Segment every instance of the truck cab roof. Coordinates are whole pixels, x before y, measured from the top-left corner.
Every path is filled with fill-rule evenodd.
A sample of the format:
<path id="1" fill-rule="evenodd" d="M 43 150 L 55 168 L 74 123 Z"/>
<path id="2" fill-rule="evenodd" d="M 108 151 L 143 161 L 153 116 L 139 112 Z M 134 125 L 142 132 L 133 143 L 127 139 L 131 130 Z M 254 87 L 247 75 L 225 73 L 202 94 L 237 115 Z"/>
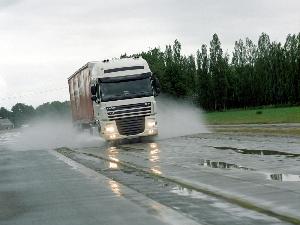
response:
<path id="1" fill-rule="evenodd" d="M 145 73 L 149 73 L 150 71 L 148 64 L 143 58 L 139 57 L 140 58 L 126 58 L 110 60 L 106 60 L 99 62 L 90 62 L 90 68 L 92 76 L 92 78 L 98 78 L 115 77 L 133 75 Z"/>
<path id="2" fill-rule="evenodd" d="M 69 81 L 73 76 L 74 76 L 80 72 L 88 68 L 91 74 L 92 79 L 111 77 L 116 77 L 132 75 L 147 73 L 151 72 L 147 62 L 141 57 L 136 57 L 134 58 L 125 58 L 108 60 L 98 61 L 92 61 L 87 63 L 68 78 Z"/>

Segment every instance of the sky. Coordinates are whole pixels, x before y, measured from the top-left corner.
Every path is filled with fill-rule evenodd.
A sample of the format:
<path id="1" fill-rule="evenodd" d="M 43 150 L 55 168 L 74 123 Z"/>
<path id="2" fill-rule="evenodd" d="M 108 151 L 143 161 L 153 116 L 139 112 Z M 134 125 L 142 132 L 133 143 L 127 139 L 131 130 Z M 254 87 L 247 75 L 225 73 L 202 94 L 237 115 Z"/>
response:
<path id="1" fill-rule="evenodd" d="M 67 79 L 72 73 L 89 61 L 94 61 L 117 57 L 124 53 L 131 54 L 157 47 L 164 49 L 166 44 L 172 44 L 176 38 L 182 43 L 182 50 L 184 54 L 193 54 L 204 44 L 209 44 L 213 34 L 217 33 L 221 41 L 224 51 L 231 53 L 236 40 L 248 37 L 255 42 L 263 31 L 269 34 L 272 41 L 284 42 L 288 33 L 300 33 L 300 0 L 159 0 L 107 0 L 0 0 L 0 105 L 9 109 L 18 102 L 36 106 L 49 101 L 64 101 L 69 99 Z"/>

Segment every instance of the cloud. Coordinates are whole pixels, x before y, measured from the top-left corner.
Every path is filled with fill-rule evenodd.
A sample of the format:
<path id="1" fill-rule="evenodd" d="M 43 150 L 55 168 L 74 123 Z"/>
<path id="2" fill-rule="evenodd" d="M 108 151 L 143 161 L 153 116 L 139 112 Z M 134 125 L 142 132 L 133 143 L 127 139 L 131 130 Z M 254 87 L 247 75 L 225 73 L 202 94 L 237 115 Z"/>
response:
<path id="1" fill-rule="evenodd" d="M 16 4 L 20 2 L 20 0 L 1 0 L 0 3 L 0 11 L 2 7 L 3 8 L 11 6 Z"/>
<path id="2" fill-rule="evenodd" d="M 51 0 L 46 1 L 34 0 L 1 0 L 0 5 L 0 60 L 1 73 L 9 86 L 17 86 L 19 94 L 34 89 L 51 80 L 58 86 L 67 85 L 66 78 L 73 72 L 88 61 L 99 60 L 116 57 L 125 52 L 130 54 L 146 50 L 150 47 L 163 46 L 171 43 L 177 38 L 182 42 L 183 52 L 187 54 L 193 53 L 204 43 L 208 44 L 214 33 L 218 33 L 224 49 L 232 50 L 234 42 L 240 38 L 250 37 L 255 42 L 261 32 L 268 32 L 272 40 L 284 41 L 287 34 L 299 32 L 300 22 L 300 0 L 253 0 L 249 1 L 231 0 L 222 1 L 218 0 L 191 0 L 187 1 L 169 0 L 152 1 L 148 0 L 113 0 L 109 1 L 99 0 Z M 25 99 L 31 104 L 39 104 L 43 101 L 59 99 L 63 96 L 68 99 L 66 94 L 56 93 L 46 98 L 40 95 Z M 5 104 L 10 105 L 14 103 L 13 99 Z M 48 89 L 53 88 L 49 84 Z"/>

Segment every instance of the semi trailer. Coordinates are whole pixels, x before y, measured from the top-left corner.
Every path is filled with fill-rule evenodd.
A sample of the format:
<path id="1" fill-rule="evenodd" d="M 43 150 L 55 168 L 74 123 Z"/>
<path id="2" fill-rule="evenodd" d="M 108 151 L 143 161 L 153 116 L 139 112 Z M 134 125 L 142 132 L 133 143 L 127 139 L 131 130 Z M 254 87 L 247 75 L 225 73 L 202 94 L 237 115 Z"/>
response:
<path id="1" fill-rule="evenodd" d="M 148 136 L 153 136 L 158 134 L 157 113 L 157 108 L 155 98 L 160 92 L 160 85 L 156 76 L 150 71 L 148 63 L 142 57 L 136 57 L 132 58 L 126 58 L 111 60 L 95 61 L 87 63 L 68 78 L 72 117 L 73 123 L 77 128 L 84 129 L 98 130 L 101 137 L 107 140 L 112 141 L 120 139 L 125 139 Z"/>

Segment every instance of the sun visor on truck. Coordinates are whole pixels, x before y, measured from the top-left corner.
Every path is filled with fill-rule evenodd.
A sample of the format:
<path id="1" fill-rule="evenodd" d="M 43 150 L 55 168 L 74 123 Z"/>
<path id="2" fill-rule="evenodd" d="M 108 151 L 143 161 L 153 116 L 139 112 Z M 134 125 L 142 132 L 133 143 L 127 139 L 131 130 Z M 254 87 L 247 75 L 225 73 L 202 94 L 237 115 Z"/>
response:
<path id="1" fill-rule="evenodd" d="M 104 73 L 110 73 L 115 72 L 126 71 L 131 70 L 144 69 L 144 66 L 133 66 L 129 67 L 124 67 L 118 68 L 108 69 L 104 70 Z"/>
<path id="2" fill-rule="evenodd" d="M 151 73 L 149 72 L 147 73 L 138 74 L 134 75 L 127 76 L 111 77 L 99 78 L 99 82 L 104 83 L 114 83 L 128 81 L 139 80 L 151 77 Z"/>

